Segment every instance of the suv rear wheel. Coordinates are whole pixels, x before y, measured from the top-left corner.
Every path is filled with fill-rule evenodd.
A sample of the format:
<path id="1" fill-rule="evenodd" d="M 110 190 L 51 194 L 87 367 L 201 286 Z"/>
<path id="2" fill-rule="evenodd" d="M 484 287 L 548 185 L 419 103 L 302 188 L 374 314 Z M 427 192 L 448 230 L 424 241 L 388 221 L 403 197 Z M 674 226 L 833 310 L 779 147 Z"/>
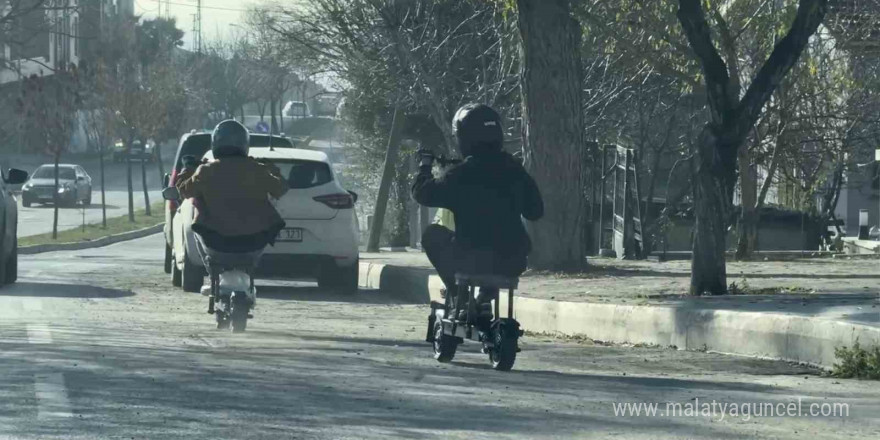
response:
<path id="1" fill-rule="evenodd" d="M 333 263 L 329 263 L 322 268 L 322 272 L 319 274 L 318 281 L 319 287 L 331 289 L 338 291 L 345 294 L 356 294 L 358 290 L 358 286 L 359 266 L 357 258 L 353 265 L 340 267 Z"/>
<path id="2" fill-rule="evenodd" d="M 204 278 L 204 273 L 202 267 L 196 265 L 190 262 L 188 256 L 184 254 L 182 277 L 182 284 L 184 292 L 199 293 L 203 284 Z"/>

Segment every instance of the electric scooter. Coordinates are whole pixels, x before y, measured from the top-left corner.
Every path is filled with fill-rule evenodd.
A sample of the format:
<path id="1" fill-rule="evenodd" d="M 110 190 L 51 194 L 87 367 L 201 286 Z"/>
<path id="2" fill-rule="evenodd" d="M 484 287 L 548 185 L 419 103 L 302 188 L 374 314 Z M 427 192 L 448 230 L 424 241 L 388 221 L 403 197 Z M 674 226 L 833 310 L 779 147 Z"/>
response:
<path id="1" fill-rule="evenodd" d="M 428 317 L 428 328 L 426 341 L 433 343 L 434 358 L 440 362 L 450 362 L 456 354 L 457 346 L 467 339 L 481 343 L 483 353 L 488 354 L 493 370 L 508 371 L 513 367 L 519 347 L 518 340 L 524 333 L 514 315 L 514 291 L 518 286 L 518 278 L 460 273 L 455 274 L 457 289 L 462 290 L 466 297 L 451 292 L 447 293 L 444 303 L 431 301 L 431 312 Z M 508 291 L 507 318 L 500 317 L 499 295 L 486 301 L 478 301 L 476 297 L 477 287 L 484 288 L 504 289 Z M 494 309 L 494 313 L 489 317 L 486 309 Z M 466 310 L 466 317 L 462 320 L 462 310 Z M 466 301 L 460 301 L 455 298 L 466 298 Z"/>

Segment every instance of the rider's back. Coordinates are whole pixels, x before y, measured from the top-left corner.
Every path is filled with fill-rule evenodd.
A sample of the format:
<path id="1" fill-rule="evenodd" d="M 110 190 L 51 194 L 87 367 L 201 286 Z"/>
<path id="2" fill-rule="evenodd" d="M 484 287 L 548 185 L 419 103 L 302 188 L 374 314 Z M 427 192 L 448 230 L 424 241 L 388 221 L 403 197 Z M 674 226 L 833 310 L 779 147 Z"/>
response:
<path id="1" fill-rule="evenodd" d="M 543 215 L 543 202 L 536 184 L 519 162 L 507 153 L 499 151 L 470 156 L 462 163 L 450 168 L 438 178 L 434 179 L 427 173 L 419 174 L 413 188 L 413 196 L 422 205 L 446 208 L 453 212 L 455 219 L 455 237 L 456 247 L 465 256 L 474 255 L 474 251 L 484 255 L 491 255 L 496 259 L 517 261 L 521 265 L 532 247 L 522 219 L 536 220 Z"/>
<path id="2" fill-rule="evenodd" d="M 493 250 L 500 253 L 528 254 L 532 247 L 521 218 L 535 220 L 543 214 L 543 204 L 534 182 L 521 165 L 508 154 L 502 152 L 495 154 L 470 157 L 461 164 L 449 170 L 441 179 L 446 179 L 459 195 L 451 200 L 449 208 L 453 211 L 456 221 L 456 239 L 462 247 L 469 249 Z"/>
<path id="3" fill-rule="evenodd" d="M 194 223 L 194 227 L 204 227 L 223 236 L 245 236 L 260 233 L 273 228 L 283 221 L 268 199 L 269 195 L 278 198 L 287 191 L 288 185 L 281 176 L 272 173 L 269 166 L 248 157 L 232 156 L 214 160 L 200 166 L 192 178 L 184 182 L 179 188 L 183 197 L 198 197 L 200 201 L 200 208 Z"/>

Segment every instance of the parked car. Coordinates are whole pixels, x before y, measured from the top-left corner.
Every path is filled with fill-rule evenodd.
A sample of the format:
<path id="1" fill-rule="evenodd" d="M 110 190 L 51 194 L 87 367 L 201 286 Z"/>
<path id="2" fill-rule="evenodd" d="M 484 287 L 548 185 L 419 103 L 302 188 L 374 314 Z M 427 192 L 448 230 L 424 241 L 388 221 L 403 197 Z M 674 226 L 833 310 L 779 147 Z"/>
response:
<path id="1" fill-rule="evenodd" d="M 17 243 L 17 202 L 12 191 L 11 187 L 25 182 L 28 177 L 27 172 L 17 169 L 9 169 L 5 176 L 0 180 L 0 207 L 3 211 L 0 217 L 3 232 L 0 236 L 0 284 L 13 284 L 17 279 L 18 248 Z"/>
<path id="2" fill-rule="evenodd" d="M 285 105 L 282 110 L 282 115 L 286 117 L 297 118 L 306 118 L 312 116 L 310 108 L 308 104 L 300 101 L 288 101 Z"/>
<path id="3" fill-rule="evenodd" d="M 164 265 L 165 272 L 172 275 L 172 284 L 176 287 L 183 287 L 185 291 L 198 292 L 203 280 L 204 270 L 194 242 L 190 240 L 184 240 L 179 242 L 185 246 L 175 252 L 175 235 L 174 220 L 178 213 L 184 212 L 188 221 L 192 220 L 192 208 L 191 203 L 179 204 L 175 201 L 166 201 L 164 234 L 166 242 Z M 184 156 L 190 155 L 201 158 L 211 149 L 211 132 L 199 132 L 195 130 L 182 136 L 175 156 L 174 163 L 171 173 L 165 175 L 164 187 L 176 185 L 177 176 L 181 172 L 183 165 L 182 161 Z M 250 134 L 250 147 L 293 148 L 291 141 L 285 137 L 257 134 Z"/>
<path id="4" fill-rule="evenodd" d="M 358 195 L 342 188 L 325 153 L 298 149 L 252 147 L 249 153 L 252 157 L 270 161 L 276 165 L 287 179 L 290 189 L 282 198 L 273 202 L 286 223 L 285 228 L 280 232 L 275 245 L 267 248 L 258 267 L 258 274 L 273 276 L 315 278 L 320 286 L 350 293 L 356 292 L 358 284 L 358 256 L 359 234 L 354 205 Z M 193 274 L 201 274 L 204 270 L 194 245 L 195 241 L 191 227 L 193 215 L 192 203 L 188 200 L 183 202 L 173 221 L 173 255 L 185 255 L 182 259 L 173 258 L 183 278 L 184 287 L 189 291 L 198 291 L 203 281 L 202 276 L 195 276 L 190 282 L 185 273 L 188 264 Z M 210 150 L 204 158 L 213 159 Z"/>
<path id="5" fill-rule="evenodd" d="M 130 155 L 131 159 L 137 161 L 141 161 L 154 162 L 156 159 L 156 149 L 154 144 L 151 140 L 145 143 L 139 140 L 136 140 L 132 143 Z M 113 153 L 113 162 L 118 163 L 126 162 L 126 149 L 124 144 L 122 141 L 118 141 L 114 144 Z"/>
<path id="6" fill-rule="evenodd" d="M 81 201 L 85 207 L 91 204 L 92 182 L 90 177 L 81 166 L 72 164 L 58 164 L 58 198 L 61 205 L 72 206 Z M 32 203 L 50 204 L 54 202 L 55 184 L 55 173 L 54 164 L 44 164 L 37 168 L 21 189 L 22 207 L 30 207 Z"/>

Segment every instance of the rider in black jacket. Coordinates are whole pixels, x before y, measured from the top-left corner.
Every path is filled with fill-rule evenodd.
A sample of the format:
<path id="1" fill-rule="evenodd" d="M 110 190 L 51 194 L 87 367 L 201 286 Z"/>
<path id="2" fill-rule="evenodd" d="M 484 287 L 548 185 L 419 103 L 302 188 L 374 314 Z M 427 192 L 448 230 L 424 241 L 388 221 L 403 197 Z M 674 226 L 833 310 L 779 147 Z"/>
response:
<path id="1" fill-rule="evenodd" d="M 456 113 L 452 124 L 464 161 L 449 168 L 436 179 L 432 172 L 433 156 L 428 154 L 422 156 L 419 173 L 412 188 L 413 197 L 421 205 L 446 208 L 453 212 L 455 221 L 455 233 L 438 225 L 431 225 L 423 234 L 422 245 L 428 257 L 437 270 L 449 292 L 455 292 L 455 271 L 464 271 L 518 277 L 526 268 L 527 256 L 532 247 L 522 219 L 534 221 L 543 217 L 543 202 L 536 184 L 518 160 L 502 150 L 503 136 L 500 116 L 490 107 L 480 104 L 467 104 Z M 481 302 L 491 299 L 498 291 L 481 290 Z"/>

